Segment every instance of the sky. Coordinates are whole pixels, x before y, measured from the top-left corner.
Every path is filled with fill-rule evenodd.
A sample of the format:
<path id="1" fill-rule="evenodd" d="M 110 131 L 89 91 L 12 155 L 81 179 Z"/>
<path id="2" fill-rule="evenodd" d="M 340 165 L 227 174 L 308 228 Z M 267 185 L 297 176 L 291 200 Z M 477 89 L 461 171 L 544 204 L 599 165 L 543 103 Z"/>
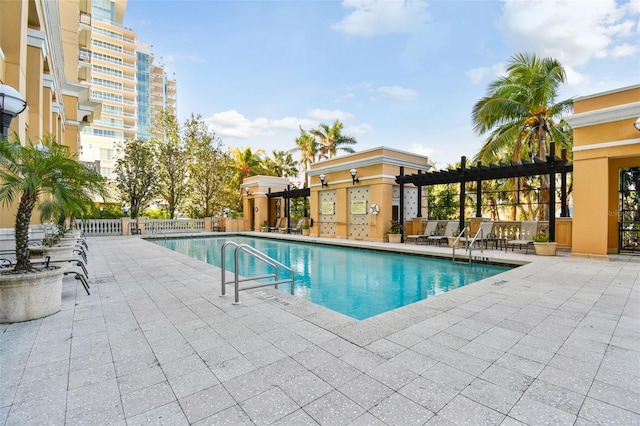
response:
<path id="1" fill-rule="evenodd" d="M 489 84 L 503 74 L 506 62 L 519 52 L 558 59 L 566 69 L 568 83 L 563 86 L 558 100 L 590 95 L 640 83 L 640 0 L 552 1 L 452 1 L 392 0 L 244 1 L 128 0 L 123 26 L 136 30 L 139 40 L 151 45 L 156 62 L 164 64 L 170 78 L 177 79 L 178 118 L 182 123 L 194 113 L 202 116 L 227 148 L 246 147 L 267 152 L 292 149 L 300 132 L 338 119 L 345 124 L 343 134 L 357 138 L 356 151 L 385 146 L 428 156 L 441 169 L 460 160 L 461 156 L 473 157 L 485 138 L 473 132 L 471 118 L 472 106 L 487 93 Z"/>

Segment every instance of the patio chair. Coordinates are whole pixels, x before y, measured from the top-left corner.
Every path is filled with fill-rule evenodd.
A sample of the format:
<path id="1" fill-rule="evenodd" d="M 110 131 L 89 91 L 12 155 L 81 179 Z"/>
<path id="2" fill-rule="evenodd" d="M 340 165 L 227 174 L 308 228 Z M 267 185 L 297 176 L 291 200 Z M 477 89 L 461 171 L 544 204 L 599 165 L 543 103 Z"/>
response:
<path id="1" fill-rule="evenodd" d="M 280 219 L 281 218 L 276 218 L 274 221 L 273 226 L 269 226 L 269 232 L 277 232 L 278 230 L 278 226 Z"/>
<path id="2" fill-rule="evenodd" d="M 288 222 L 287 218 L 283 217 L 279 220 L 278 228 L 278 232 L 281 233 L 287 233 L 289 228 L 288 227 Z"/>
<path id="3" fill-rule="evenodd" d="M 522 221 L 520 227 L 519 238 L 515 240 L 511 240 L 507 241 L 505 249 L 511 246 L 513 251 L 516 245 L 521 249 L 524 245 L 526 250 L 525 253 L 528 254 L 528 249 L 533 246 L 533 237 L 537 234 L 538 224 L 538 220 L 529 220 L 525 221 Z"/>
<path id="4" fill-rule="evenodd" d="M 496 239 L 492 232 L 494 223 L 493 221 L 485 221 L 480 223 L 478 230 L 473 237 L 461 237 L 460 241 L 468 247 L 472 244 L 476 243 L 481 244 L 484 242 L 486 249 L 488 246 L 488 241 Z"/>
<path id="5" fill-rule="evenodd" d="M 431 241 L 434 245 L 437 242 L 439 246 L 443 242 L 447 242 L 449 237 L 457 237 L 458 233 L 459 221 L 448 221 L 442 234 L 443 235 L 432 235 L 427 238 L 427 242 Z"/>
<path id="6" fill-rule="evenodd" d="M 407 235 L 405 241 L 406 244 L 410 240 L 415 241 L 416 246 L 422 239 L 426 243 L 429 236 L 433 235 L 437 229 L 438 221 L 427 221 L 424 230 L 422 234 L 412 235 Z"/>
<path id="7" fill-rule="evenodd" d="M 301 228 L 305 220 L 305 218 L 302 218 L 298 220 L 295 227 L 291 228 L 288 228 L 289 233 L 296 234 L 300 234 L 302 233 L 302 229 Z"/>

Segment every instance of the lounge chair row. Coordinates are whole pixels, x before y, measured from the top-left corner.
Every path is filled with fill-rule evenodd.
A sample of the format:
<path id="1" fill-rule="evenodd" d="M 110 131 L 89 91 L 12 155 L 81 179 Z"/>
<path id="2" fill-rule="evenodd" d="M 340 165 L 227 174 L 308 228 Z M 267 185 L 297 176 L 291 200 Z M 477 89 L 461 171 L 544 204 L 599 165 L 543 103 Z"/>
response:
<path id="1" fill-rule="evenodd" d="M 497 249 L 507 249 L 511 247 L 512 251 L 517 247 L 520 249 L 524 248 L 527 254 L 529 248 L 533 246 L 533 238 L 538 232 L 539 221 L 535 220 L 526 220 L 521 222 L 517 239 L 508 239 L 497 235 L 494 231 L 494 221 L 488 221 L 481 222 L 477 231 L 474 235 L 460 237 L 459 242 L 468 246 L 474 244 L 483 244 L 487 249 L 490 243 Z M 413 241 L 416 245 L 423 241 L 425 244 L 446 242 L 449 237 L 457 237 L 459 234 L 459 225 L 458 221 L 448 221 L 444 229 L 439 232 L 438 227 L 439 221 L 426 221 L 424 231 L 422 234 L 406 236 L 405 242 Z"/>

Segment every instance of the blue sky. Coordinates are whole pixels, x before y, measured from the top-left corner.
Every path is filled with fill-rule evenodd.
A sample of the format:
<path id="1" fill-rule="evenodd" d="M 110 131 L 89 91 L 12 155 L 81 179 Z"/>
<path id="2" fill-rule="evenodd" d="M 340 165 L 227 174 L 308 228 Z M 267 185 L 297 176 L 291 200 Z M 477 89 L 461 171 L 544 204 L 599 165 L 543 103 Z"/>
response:
<path id="1" fill-rule="evenodd" d="M 339 119 L 345 124 L 345 134 L 358 138 L 357 151 L 384 145 L 429 156 L 439 168 L 459 160 L 461 155 L 474 156 L 484 140 L 473 132 L 470 117 L 473 104 L 486 94 L 488 84 L 499 76 L 509 58 L 520 51 L 558 58 L 567 70 L 568 84 L 562 88 L 562 99 L 591 94 L 640 83 L 640 0 L 554 1 L 377 1 L 355 0 L 333 1 L 172 1 L 128 0 L 124 25 L 137 31 L 139 40 L 150 44 L 157 61 L 164 63 L 169 74 L 177 79 L 178 115 L 181 123 L 193 113 L 200 114 L 228 147 L 250 147 L 267 151 L 292 149 L 300 127 L 307 129 Z"/>

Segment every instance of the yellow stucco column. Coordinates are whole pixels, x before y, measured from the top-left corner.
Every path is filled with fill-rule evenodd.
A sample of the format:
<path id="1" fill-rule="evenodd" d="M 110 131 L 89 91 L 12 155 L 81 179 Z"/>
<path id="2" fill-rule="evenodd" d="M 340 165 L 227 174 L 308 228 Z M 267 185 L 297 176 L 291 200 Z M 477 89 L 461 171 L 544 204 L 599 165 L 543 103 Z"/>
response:
<path id="1" fill-rule="evenodd" d="M 609 189 L 608 158 L 600 157 L 600 158 L 574 159 L 573 182 L 574 213 L 573 222 L 572 255 L 585 255 L 597 257 L 607 257 L 607 233 L 609 217 L 609 201 L 606 195 Z M 603 194 L 595 198 L 592 194 Z"/>
<path id="2" fill-rule="evenodd" d="M 348 223 L 349 207 L 348 192 L 346 187 L 336 189 L 336 238 L 343 239 L 348 239 Z"/>
<path id="3" fill-rule="evenodd" d="M 28 133 L 27 137 L 31 139 L 34 143 L 42 136 L 42 110 L 43 86 L 42 88 L 43 62 L 42 52 L 39 48 L 32 46 L 28 46 L 27 51 L 26 100 L 29 106 L 28 110 L 29 120 Z"/>

